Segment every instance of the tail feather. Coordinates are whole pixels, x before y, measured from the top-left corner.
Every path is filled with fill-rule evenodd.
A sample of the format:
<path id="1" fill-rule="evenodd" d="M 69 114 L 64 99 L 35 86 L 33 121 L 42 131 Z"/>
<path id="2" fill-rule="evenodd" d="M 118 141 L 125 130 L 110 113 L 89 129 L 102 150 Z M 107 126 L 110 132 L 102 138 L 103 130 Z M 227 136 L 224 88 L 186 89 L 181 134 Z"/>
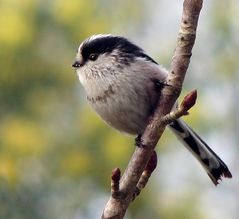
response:
<path id="1" fill-rule="evenodd" d="M 204 168 L 214 184 L 217 185 L 221 179 L 221 177 L 231 178 L 233 176 L 232 175 L 226 165 L 212 149 L 200 138 L 197 133 L 196 133 L 183 121 L 179 119 L 170 124 L 170 126 L 172 130 L 176 135 L 183 143 L 192 153 L 199 161 Z"/>

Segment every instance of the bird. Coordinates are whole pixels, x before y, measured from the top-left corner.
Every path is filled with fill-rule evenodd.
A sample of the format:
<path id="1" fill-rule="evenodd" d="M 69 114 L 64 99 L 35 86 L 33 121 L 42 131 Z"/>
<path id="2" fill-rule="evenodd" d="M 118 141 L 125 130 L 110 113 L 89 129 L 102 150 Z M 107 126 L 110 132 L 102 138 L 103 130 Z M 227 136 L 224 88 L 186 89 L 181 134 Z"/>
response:
<path id="1" fill-rule="evenodd" d="M 168 71 L 153 59 L 140 47 L 125 37 L 109 34 L 97 34 L 89 37 L 82 42 L 78 48 L 74 62 L 72 66 L 76 70 L 79 80 L 85 91 L 87 100 L 96 112 L 108 125 L 121 132 L 140 137 L 143 133 L 149 121 L 150 117 L 159 103 L 161 91 L 166 82 Z M 193 129 L 180 118 L 174 121 L 168 125 L 175 135 L 200 163 L 214 184 L 217 185 L 223 177 L 231 179 L 232 175 L 227 166 L 221 159 Z"/>

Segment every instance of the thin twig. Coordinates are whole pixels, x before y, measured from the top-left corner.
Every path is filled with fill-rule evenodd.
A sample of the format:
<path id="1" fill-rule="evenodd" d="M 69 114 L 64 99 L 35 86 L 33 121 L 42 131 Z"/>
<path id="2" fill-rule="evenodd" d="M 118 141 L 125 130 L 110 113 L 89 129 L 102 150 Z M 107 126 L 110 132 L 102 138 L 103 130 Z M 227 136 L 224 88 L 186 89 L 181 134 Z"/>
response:
<path id="1" fill-rule="evenodd" d="M 113 198 L 117 198 L 120 192 L 119 191 L 119 186 L 121 174 L 121 172 L 119 168 L 116 168 L 112 170 L 111 183 L 111 195 Z"/>
<path id="2" fill-rule="evenodd" d="M 153 151 L 153 152 L 150 159 L 147 164 L 144 171 L 143 172 L 136 186 L 136 190 L 134 194 L 133 193 L 133 197 L 132 201 L 133 200 L 139 195 L 142 190 L 146 185 L 152 173 L 155 169 L 157 165 L 157 155 L 156 151 Z"/>

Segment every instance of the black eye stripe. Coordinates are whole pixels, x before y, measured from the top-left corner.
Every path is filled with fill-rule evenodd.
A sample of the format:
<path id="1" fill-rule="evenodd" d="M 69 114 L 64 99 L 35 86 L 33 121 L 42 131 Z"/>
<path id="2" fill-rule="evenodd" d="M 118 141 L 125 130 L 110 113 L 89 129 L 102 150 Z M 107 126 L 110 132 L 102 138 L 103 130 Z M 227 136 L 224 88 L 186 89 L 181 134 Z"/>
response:
<path id="1" fill-rule="evenodd" d="M 81 53 L 84 60 L 84 61 L 91 60 L 93 61 L 97 59 L 100 54 L 109 53 L 111 53 L 113 50 L 118 49 L 122 56 L 123 55 L 128 56 L 132 58 L 136 57 L 140 57 L 144 58 L 149 61 L 153 62 L 157 64 L 153 59 L 146 55 L 142 49 L 136 45 L 127 40 L 126 38 L 118 36 L 107 35 L 105 36 L 100 36 L 96 38 L 91 39 L 91 38 L 86 39 L 83 43 L 81 49 Z M 90 56 L 95 55 L 96 53 L 97 57 L 92 57 Z"/>
<path id="2" fill-rule="evenodd" d="M 118 46 L 119 42 L 119 37 L 115 37 L 107 36 L 108 37 L 104 37 L 91 40 L 87 40 L 83 43 L 82 50 L 82 55 L 85 60 L 87 60 L 90 56 L 92 54 L 98 54 L 98 55 L 106 53 L 111 52 Z"/>

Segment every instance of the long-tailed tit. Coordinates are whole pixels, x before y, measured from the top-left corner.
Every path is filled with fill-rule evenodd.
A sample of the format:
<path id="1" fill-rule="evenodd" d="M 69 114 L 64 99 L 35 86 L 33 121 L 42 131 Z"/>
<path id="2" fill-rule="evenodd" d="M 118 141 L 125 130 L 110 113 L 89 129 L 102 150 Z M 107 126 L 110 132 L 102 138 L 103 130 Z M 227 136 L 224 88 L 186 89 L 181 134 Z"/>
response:
<path id="1" fill-rule="evenodd" d="M 105 122 L 119 131 L 135 135 L 141 135 L 148 124 L 148 120 L 153 111 L 160 100 L 160 93 L 168 72 L 150 57 L 139 47 L 123 37 L 110 35 L 98 34 L 100 35 L 94 35 L 82 42 L 78 49 L 75 62 L 72 66 L 76 69 L 80 81 L 86 91 L 87 99 L 95 110 Z M 189 151 L 195 156 L 204 168 L 215 185 L 217 185 L 219 180 L 223 177 L 231 178 L 232 176 L 226 165 L 206 143 L 182 120 L 178 119 L 169 125 L 171 129 L 184 144 Z"/>

